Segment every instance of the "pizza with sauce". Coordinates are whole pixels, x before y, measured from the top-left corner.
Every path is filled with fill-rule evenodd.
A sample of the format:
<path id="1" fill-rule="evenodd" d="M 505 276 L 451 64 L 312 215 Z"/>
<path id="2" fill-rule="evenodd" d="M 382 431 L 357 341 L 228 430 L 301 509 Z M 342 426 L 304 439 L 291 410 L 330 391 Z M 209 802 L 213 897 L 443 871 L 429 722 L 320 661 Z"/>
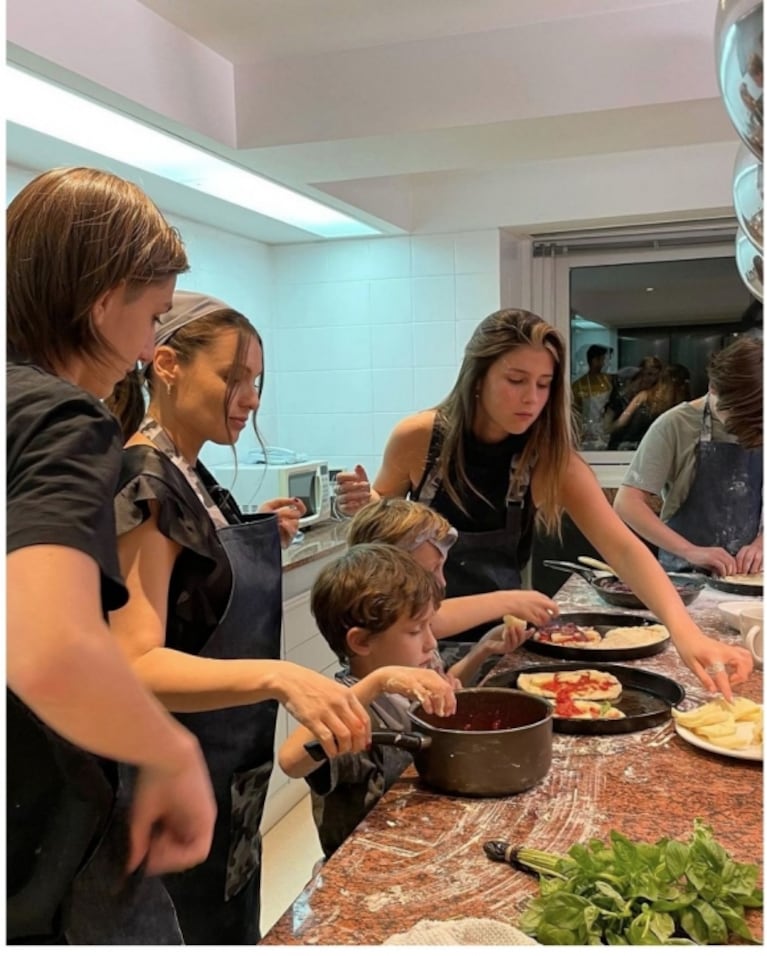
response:
<path id="1" fill-rule="evenodd" d="M 549 643 L 561 645 L 590 645 L 599 643 L 602 639 L 600 633 L 593 628 L 581 627 L 572 622 L 563 622 L 540 627 L 535 632 L 534 639 L 543 643 Z"/>
<path id="2" fill-rule="evenodd" d="M 561 671 L 520 673 L 517 680 L 518 688 L 534 695 L 557 700 L 561 697 L 566 697 L 588 701 L 614 700 L 621 696 L 622 690 L 621 682 L 610 673 L 592 669 Z"/>
<path id="3" fill-rule="evenodd" d="M 553 715 L 558 718 L 575 719 L 621 719 L 627 715 L 608 701 L 592 701 L 576 699 L 564 694 L 557 697 Z"/>

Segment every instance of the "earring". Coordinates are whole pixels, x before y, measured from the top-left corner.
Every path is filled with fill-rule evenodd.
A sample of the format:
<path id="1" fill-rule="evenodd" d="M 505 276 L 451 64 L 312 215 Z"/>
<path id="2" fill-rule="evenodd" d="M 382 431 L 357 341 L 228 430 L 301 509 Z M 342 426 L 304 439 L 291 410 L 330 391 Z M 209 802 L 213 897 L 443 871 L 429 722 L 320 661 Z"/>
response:
<path id="1" fill-rule="evenodd" d="M 172 387 L 173 389 L 172 383 L 168 382 L 166 384 L 166 391 L 169 396 L 172 394 Z"/>

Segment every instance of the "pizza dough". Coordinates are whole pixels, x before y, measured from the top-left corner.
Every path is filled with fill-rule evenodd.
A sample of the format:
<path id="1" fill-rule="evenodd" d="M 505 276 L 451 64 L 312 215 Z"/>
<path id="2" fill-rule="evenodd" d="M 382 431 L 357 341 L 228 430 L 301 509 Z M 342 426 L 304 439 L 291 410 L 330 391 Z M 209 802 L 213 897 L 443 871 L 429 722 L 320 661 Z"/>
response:
<path id="1" fill-rule="evenodd" d="M 618 699 L 623 691 L 619 680 L 609 673 L 592 669 L 579 670 L 523 673 L 518 676 L 517 685 L 519 689 L 545 698 L 556 699 L 561 696 L 593 701 Z"/>
<path id="2" fill-rule="evenodd" d="M 668 638 L 669 633 L 666 627 L 661 624 L 619 627 L 608 630 L 599 645 L 599 649 L 625 649 L 639 647 L 657 643 Z"/>
<path id="3" fill-rule="evenodd" d="M 746 574 L 736 574 L 723 576 L 719 580 L 726 583 L 749 585 L 763 587 L 763 571 Z"/>
<path id="4" fill-rule="evenodd" d="M 503 622 L 507 627 L 518 628 L 527 628 L 527 622 L 520 618 L 510 614 L 503 615 Z"/>
<path id="5" fill-rule="evenodd" d="M 606 701 L 599 702 L 563 697 L 557 699 L 553 716 L 568 719 L 622 719 L 626 716 L 621 710 Z"/>
<path id="6" fill-rule="evenodd" d="M 576 647 L 589 647 L 596 650 L 630 649 L 659 643 L 669 637 L 669 632 L 663 625 L 657 624 L 634 626 L 616 627 L 606 631 L 604 637 L 595 628 L 583 627 L 567 622 L 567 623 L 538 628 L 534 636 L 535 640 L 546 643 Z"/>

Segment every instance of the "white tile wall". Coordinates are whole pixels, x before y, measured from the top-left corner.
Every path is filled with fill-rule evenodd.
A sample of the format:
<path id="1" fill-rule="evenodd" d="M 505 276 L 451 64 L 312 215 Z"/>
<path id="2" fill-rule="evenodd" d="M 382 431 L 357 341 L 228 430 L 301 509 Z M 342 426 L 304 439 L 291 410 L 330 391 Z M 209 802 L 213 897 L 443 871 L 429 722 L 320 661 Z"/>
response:
<path id="1" fill-rule="evenodd" d="M 273 247 L 274 305 L 274 337 L 279 440 L 276 444 L 299 447 L 312 456 L 327 458 L 334 467 L 350 467 L 360 462 L 374 478 L 390 429 L 405 415 L 440 401 L 453 385 L 466 341 L 480 319 L 500 307 L 500 234 L 494 230 L 453 235 L 387 238 Z"/>

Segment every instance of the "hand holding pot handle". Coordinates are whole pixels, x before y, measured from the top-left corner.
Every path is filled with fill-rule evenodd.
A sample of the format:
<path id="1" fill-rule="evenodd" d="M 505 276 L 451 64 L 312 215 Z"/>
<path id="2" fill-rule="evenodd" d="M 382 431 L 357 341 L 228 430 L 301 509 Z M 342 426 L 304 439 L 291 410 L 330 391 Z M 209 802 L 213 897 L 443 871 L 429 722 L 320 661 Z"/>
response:
<path id="1" fill-rule="evenodd" d="M 431 738 L 425 735 L 414 732 L 382 731 L 374 731 L 371 735 L 371 746 L 389 745 L 414 753 L 428 748 L 431 744 Z M 311 758 L 319 762 L 328 759 L 319 741 L 312 740 L 303 746 Z"/>

